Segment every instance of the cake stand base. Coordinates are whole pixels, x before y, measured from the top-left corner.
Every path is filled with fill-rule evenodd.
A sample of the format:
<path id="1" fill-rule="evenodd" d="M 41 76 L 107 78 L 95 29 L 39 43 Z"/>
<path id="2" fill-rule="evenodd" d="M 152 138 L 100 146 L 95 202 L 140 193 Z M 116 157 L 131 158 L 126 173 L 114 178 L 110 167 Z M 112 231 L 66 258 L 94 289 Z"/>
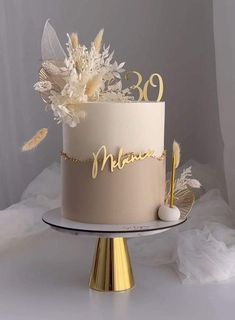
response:
<path id="1" fill-rule="evenodd" d="M 134 286 L 134 280 L 126 239 L 124 238 L 99 238 L 98 240 L 89 282 L 89 288 L 100 291 L 114 291 L 112 292 L 122 291 L 130 289 Z"/>
<path id="2" fill-rule="evenodd" d="M 62 216 L 60 208 L 53 209 L 44 214 L 42 220 L 54 230 L 75 235 L 82 235 L 98 237 L 98 242 L 89 281 L 89 287 L 95 290 L 105 292 L 118 292 L 130 289 L 134 286 L 134 281 L 130 259 L 127 244 L 127 238 L 155 235 L 169 230 L 184 223 L 187 219 L 184 213 L 188 214 L 191 209 L 194 197 L 191 197 L 192 201 L 186 203 L 187 206 L 180 207 L 182 217 L 176 221 L 165 221 L 157 220 L 145 223 L 121 225 L 93 224 L 83 223 L 67 219 Z"/>

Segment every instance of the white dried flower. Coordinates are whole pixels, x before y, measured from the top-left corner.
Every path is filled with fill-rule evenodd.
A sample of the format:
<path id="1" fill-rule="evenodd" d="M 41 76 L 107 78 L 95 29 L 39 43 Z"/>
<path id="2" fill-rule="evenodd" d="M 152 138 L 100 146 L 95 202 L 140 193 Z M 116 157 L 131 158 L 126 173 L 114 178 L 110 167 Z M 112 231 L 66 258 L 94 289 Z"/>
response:
<path id="1" fill-rule="evenodd" d="M 42 93 L 48 91 L 52 89 L 52 85 L 50 81 L 40 81 L 34 84 L 34 89 L 37 91 Z"/>
<path id="2" fill-rule="evenodd" d="M 48 61 L 44 61 L 42 64 L 42 66 L 45 70 L 46 71 L 51 74 L 56 75 L 57 75 L 61 72 L 59 67 L 53 64 L 52 62 Z"/>
<path id="3" fill-rule="evenodd" d="M 89 48 L 81 44 L 78 40 L 77 35 L 73 34 L 70 37 L 68 34 L 67 52 L 64 61 L 53 55 L 53 60 L 46 60 L 41 64 L 48 78 L 44 78 L 51 81 L 41 81 L 35 84 L 35 90 L 42 92 L 46 92 L 47 97 L 46 101 L 50 103 L 56 119 L 59 122 L 63 121 L 71 126 L 76 126 L 85 115 L 84 111 L 80 111 L 79 104 L 89 101 L 105 101 L 128 102 L 134 99 L 129 89 L 122 89 L 121 74 L 124 71 L 124 62 L 118 64 L 117 61 L 112 62 L 114 52 L 109 53 L 110 47 L 101 46 L 103 31 L 101 30 L 94 41 Z M 57 38 L 55 43 L 59 43 Z"/>
<path id="4" fill-rule="evenodd" d="M 183 170 L 180 176 L 175 182 L 175 193 L 179 192 L 188 188 L 188 187 L 195 188 L 199 188 L 201 187 L 201 183 L 196 179 L 192 178 L 192 168 L 191 166 Z M 171 191 L 167 190 L 166 199 L 170 200 L 170 192 Z"/>
<path id="5" fill-rule="evenodd" d="M 81 119 L 84 119 L 86 114 L 84 110 L 82 110 L 75 112 L 69 110 L 66 106 L 60 105 L 51 105 L 51 107 L 54 113 L 55 119 L 59 123 L 62 121 L 67 124 L 71 127 L 76 127 L 78 123 L 79 124 Z"/>
<path id="6" fill-rule="evenodd" d="M 192 178 L 192 168 L 191 166 L 187 168 L 183 170 L 183 171 L 178 179 L 176 179 L 175 187 L 175 191 L 179 190 L 183 190 L 187 188 L 189 186 L 193 188 L 199 188 L 201 187 L 201 183 L 197 180 Z"/>
<path id="7" fill-rule="evenodd" d="M 192 188 L 200 188 L 201 187 L 201 183 L 196 179 L 189 179 L 187 183 L 187 185 L 191 187 Z"/>
<path id="8" fill-rule="evenodd" d="M 108 91 L 121 91 L 122 89 L 122 82 L 120 81 L 117 82 L 112 85 L 109 85 L 108 87 Z"/>

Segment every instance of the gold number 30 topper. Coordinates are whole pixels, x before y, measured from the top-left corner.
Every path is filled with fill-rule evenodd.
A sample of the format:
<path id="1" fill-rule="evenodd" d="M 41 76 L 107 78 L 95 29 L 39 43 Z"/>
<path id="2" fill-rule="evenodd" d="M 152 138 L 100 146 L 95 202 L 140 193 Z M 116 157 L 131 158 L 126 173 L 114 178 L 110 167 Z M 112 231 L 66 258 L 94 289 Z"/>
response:
<path id="1" fill-rule="evenodd" d="M 133 89 L 137 89 L 139 92 L 139 97 L 137 101 L 142 101 L 144 98 L 144 101 L 149 101 L 148 94 L 148 89 L 149 85 L 150 85 L 155 88 L 155 87 L 159 86 L 158 95 L 156 100 L 157 102 L 161 101 L 163 94 L 164 89 L 163 80 L 160 74 L 155 73 L 150 76 L 149 80 L 146 81 L 142 90 L 141 86 L 143 78 L 142 76 L 139 72 L 135 71 L 128 71 L 125 76 L 126 80 L 130 80 L 130 74 L 135 74 L 137 77 L 137 82 L 136 84 L 131 86 L 130 88 Z M 158 84 L 154 83 L 154 79 L 157 78 L 158 82 Z"/>

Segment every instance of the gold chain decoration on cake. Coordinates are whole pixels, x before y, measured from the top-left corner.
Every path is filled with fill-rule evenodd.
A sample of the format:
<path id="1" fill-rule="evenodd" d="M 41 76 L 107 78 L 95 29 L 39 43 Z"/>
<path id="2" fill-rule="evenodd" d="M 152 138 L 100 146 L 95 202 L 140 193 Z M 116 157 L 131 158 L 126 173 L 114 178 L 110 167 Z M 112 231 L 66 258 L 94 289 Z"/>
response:
<path id="1" fill-rule="evenodd" d="M 64 160 L 69 160 L 75 163 L 83 162 L 85 161 L 82 161 L 76 158 L 72 157 L 68 155 L 66 154 L 68 153 L 66 153 L 62 151 L 60 153 L 62 158 L 63 156 Z M 88 161 L 90 160 L 85 160 Z"/>
<path id="2" fill-rule="evenodd" d="M 97 176 L 99 167 L 99 162 L 103 162 L 101 164 L 100 170 L 103 171 L 105 167 L 105 166 L 108 162 L 109 159 L 110 161 L 110 169 L 112 173 L 116 167 L 119 170 L 123 169 L 126 164 L 134 163 L 136 161 L 143 160 L 147 158 L 153 158 L 160 161 L 166 158 L 166 150 L 164 150 L 161 156 L 157 156 L 155 155 L 153 150 L 148 151 L 144 153 L 140 153 L 136 154 L 132 152 L 130 153 L 123 153 L 123 149 L 121 147 L 119 150 L 118 156 L 114 157 L 112 154 L 107 152 L 107 148 L 103 144 L 100 148 L 96 153 L 93 153 L 93 159 L 84 160 L 80 160 L 76 158 L 70 156 L 66 153 L 62 151 L 61 152 L 61 156 L 66 160 L 72 161 L 72 162 L 76 163 L 89 162 L 93 161 L 92 172 L 92 177 L 94 180 Z M 102 155 L 103 153 L 103 157 L 99 157 Z"/>

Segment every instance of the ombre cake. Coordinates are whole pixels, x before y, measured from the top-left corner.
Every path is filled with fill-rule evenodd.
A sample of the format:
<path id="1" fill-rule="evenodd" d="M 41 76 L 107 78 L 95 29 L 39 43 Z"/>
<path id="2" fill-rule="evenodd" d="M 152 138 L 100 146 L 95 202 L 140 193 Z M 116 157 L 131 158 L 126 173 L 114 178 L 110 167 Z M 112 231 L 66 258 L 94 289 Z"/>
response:
<path id="1" fill-rule="evenodd" d="M 157 211 L 160 205 L 164 203 L 165 189 L 165 169 L 164 136 L 165 103 L 159 102 L 102 103 L 96 102 L 92 103 L 85 103 L 83 107 L 86 111 L 86 119 L 74 128 L 63 123 L 63 150 L 61 162 L 62 166 L 62 213 L 65 218 L 86 223 L 111 224 L 121 224 L 149 222 L 157 219 Z"/>
<path id="2" fill-rule="evenodd" d="M 39 78 L 34 87 L 40 94 L 43 100 L 52 111 L 55 119 L 58 123 L 62 123 L 63 133 L 63 149 L 61 153 L 62 179 L 62 215 L 66 218 L 85 223 L 108 224 L 122 224 L 150 222 L 156 220 L 159 206 L 164 203 L 165 191 L 165 161 L 164 142 L 165 102 L 160 102 L 163 96 L 163 81 L 161 75 L 153 73 L 146 82 L 138 71 L 124 71 L 125 62 L 118 63 L 114 58 L 114 51 L 102 43 L 104 29 L 100 30 L 89 46 L 82 44 L 79 39 L 77 33 L 67 34 L 68 38 L 65 52 L 54 29 L 47 20 L 44 28 L 41 43 L 42 64 L 39 73 Z M 26 151 L 34 149 L 47 135 L 49 128 L 41 128 L 34 136 L 23 145 L 22 150 Z M 151 88 L 157 88 L 154 94 L 156 102 L 149 102 L 148 94 Z M 132 79 L 134 84 L 123 88 L 123 79 L 125 84 Z"/>

